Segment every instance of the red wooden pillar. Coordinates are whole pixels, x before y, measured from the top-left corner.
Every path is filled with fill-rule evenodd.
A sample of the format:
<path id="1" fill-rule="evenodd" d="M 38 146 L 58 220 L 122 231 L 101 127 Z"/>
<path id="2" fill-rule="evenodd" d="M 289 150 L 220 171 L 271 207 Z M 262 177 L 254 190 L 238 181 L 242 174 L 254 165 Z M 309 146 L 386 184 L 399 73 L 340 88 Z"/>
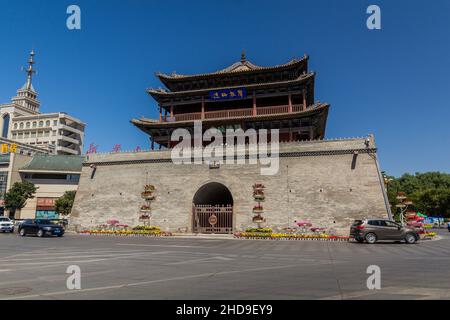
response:
<path id="1" fill-rule="evenodd" d="M 292 95 L 293 94 L 289 93 L 288 98 L 288 112 L 291 113 L 293 112 L 292 99 Z"/>
<path id="2" fill-rule="evenodd" d="M 170 120 L 173 120 L 174 114 L 174 110 L 173 106 L 174 105 L 170 106 Z"/>
<path id="3" fill-rule="evenodd" d="M 159 122 L 162 122 L 162 106 L 159 106 Z"/>
<path id="4" fill-rule="evenodd" d="M 253 93 L 253 110 L 252 112 L 253 116 L 256 116 L 257 114 L 256 97 L 256 93 Z"/>
<path id="5" fill-rule="evenodd" d="M 205 102 L 204 97 L 202 97 L 201 106 L 201 119 L 205 119 Z"/>

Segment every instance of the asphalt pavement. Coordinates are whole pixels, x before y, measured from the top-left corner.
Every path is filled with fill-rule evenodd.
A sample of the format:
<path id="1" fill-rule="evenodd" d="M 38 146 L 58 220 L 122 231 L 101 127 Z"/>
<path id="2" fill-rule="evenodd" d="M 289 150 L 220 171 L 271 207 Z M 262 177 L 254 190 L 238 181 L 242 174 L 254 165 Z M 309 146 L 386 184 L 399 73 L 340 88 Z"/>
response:
<path id="1" fill-rule="evenodd" d="M 69 234 L 62 238 L 20 237 L 16 234 L 0 234 L 0 299 L 193 299 L 220 300 L 313 299 L 450 299 L 450 234 L 442 229 L 439 240 L 423 241 L 413 245 L 398 243 L 381 243 L 373 245 L 341 242 L 248 240 L 203 238 L 158 238 L 87 236 Z M 369 290 L 367 286 L 367 267 L 377 265 L 381 273 L 381 290 Z M 69 266 L 78 266 L 81 273 L 81 290 L 68 290 L 67 281 L 72 274 L 66 273 Z"/>

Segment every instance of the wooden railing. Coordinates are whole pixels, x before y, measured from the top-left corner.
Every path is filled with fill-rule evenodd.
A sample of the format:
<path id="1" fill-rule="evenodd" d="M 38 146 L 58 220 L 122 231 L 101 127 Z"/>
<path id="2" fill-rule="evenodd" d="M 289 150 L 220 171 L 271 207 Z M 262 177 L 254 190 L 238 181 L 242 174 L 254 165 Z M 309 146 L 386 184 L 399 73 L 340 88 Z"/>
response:
<path id="1" fill-rule="evenodd" d="M 204 119 L 218 119 L 229 118 L 242 117 L 253 116 L 253 108 L 247 108 L 245 109 L 240 109 L 228 110 L 216 111 L 204 112 Z M 283 105 L 279 106 L 258 107 L 256 110 L 256 115 L 267 115 L 282 114 L 289 113 L 289 105 Z M 202 120 L 202 115 L 201 111 L 196 113 L 191 113 L 181 114 L 175 115 L 173 119 L 167 118 L 166 122 L 179 121 L 187 121 Z M 292 105 L 292 112 L 299 112 L 303 110 L 303 105 Z"/>

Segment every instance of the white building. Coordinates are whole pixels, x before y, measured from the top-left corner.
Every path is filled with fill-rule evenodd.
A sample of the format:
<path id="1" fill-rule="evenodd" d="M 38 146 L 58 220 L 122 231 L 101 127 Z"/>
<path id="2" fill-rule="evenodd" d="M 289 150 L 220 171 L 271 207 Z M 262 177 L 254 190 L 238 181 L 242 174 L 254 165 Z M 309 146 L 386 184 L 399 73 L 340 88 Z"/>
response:
<path id="1" fill-rule="evenodd" d="M 31 51 L 26 71 L 27 75 L 27 80 L 24 86 L 17 91 L 17 95 L 11 99 L 11 103 L 0 105 L 0 132 L 2 138 L 13 140 L 23 144 L 32 145 L 41 148 L 48 149 L 50 153 L 70 155 L 81 155 L 83 149 L 85 124 L 81 121 L 62 112 L 52 113 L 40 113 L 40 103 L 37 99 L 37 93 L 32 84 L 32 78 L 35 71 L 33 68 L 35 51 Z"/>

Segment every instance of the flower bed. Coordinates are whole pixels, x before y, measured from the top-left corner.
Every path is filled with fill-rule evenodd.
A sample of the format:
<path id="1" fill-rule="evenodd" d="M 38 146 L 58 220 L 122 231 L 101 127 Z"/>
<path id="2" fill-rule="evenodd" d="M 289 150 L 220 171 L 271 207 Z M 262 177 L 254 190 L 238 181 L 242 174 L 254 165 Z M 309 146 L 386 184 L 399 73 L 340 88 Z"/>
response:
<path id="1" fill-rule="evenodd" d="M 234 238 L 247 239 L 256 239 L 279 240 L 307 240 L 330 241 L 349 241 L 349 237 L 341 236 L 335 236 L 324 234 L 303 234 L 281 233 L 274 233 L 252 232 L 238 232 L 234 234 Z"/>
<path id="2" fill-rule="evenodd" d="M 78 233 L 81 235 L 88 235 L 111 236 L 140 236 L 155 237 L 159 237 L 172 236 L 172 234 L 167 232 L 162 232 L 159 230 L 105 230 L 86 230 Z"/>
<path id="3" fill-rule="evenodd" d="M 161 228 L 157 226 L 137 226 L 132 228 L 133 231 L 156 231 L 161 232 Z"/>
<path id="4" fill-rule="evenodd" d="M 91 230 L 86 230 L 79 233 L 85 235 L 102 235 L 123 236 L 151 236 L 156 237 L 167 236 L 171 236 L 171 233 L 166 232 L 162 232 L 160 227 L 156 226 L 137 226 L 130 229 L 126 229 L 114 230 L 102 228 L 95 229 Z"/>
<path id="5" fill-rule="evenodd" d="M 432 238 L 436 236 L 438 234 L 435 232 L 427 232 L 423 235 L 426 237 L 430 237 Z"/>
<path id="6" fill-rule="evenodd" d="M 270 228 L 249 228 L 244 232 L 249 233 L 271 233 L 269 234 L 273 233 L 273 230 Z"/>

